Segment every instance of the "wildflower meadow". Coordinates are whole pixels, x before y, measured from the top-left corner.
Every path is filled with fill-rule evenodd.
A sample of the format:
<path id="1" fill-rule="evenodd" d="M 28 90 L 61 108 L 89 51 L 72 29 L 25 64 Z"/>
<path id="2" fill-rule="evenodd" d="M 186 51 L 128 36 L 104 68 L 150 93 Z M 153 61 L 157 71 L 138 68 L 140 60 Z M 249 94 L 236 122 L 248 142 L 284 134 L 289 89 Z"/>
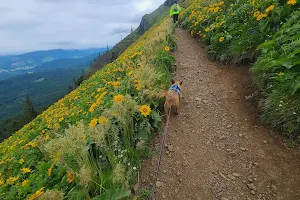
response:
<path id="1" fill-rule="evenodd" d="M 168 53 L 176 47 L 171 36 L 173 26 L 170 20 L 163 20 L 148 31 L 115 61 L 109 64 L 95 74 L 88 80 L 84 81 L 82 85 L 52 106 L 27 125 L 0 144 L 0 199 L 79 199 L 119 199 L 130 196 L 132 186 L 136 183 L 137 172 L 141 165 L 141 159 L 147 155 L 148 150 L 147 145 L 150 138 L 161 129 L 161 125 L 162 85 L 169 85 L 174 58 Z"/>

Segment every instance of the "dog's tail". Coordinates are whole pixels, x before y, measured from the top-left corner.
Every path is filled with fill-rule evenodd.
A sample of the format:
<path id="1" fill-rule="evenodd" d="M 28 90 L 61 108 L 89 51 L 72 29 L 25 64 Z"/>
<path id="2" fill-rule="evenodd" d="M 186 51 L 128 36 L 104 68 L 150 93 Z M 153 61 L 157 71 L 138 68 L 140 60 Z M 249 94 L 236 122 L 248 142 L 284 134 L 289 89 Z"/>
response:
<path id="1" fill-rule="evenodd" d="M 165 85 L 162 84 L 161 86 L 162 90 L 162 95 L 166 97 L 168 93 L 168 91 L 165 86 Z"/>

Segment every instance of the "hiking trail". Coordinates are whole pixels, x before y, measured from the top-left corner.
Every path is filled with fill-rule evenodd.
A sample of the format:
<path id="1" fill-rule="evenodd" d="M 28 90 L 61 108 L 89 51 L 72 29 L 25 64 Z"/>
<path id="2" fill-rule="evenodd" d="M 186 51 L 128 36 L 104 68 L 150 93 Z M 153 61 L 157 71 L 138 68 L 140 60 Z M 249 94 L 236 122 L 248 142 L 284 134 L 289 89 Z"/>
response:
<path id="1" fill-rule="evenodd" d="M 287 200 L 295 200 L 300 199 L 300 156 L 296 149 L 290 149 L 284 146 L 280 136 L 275 133 L 271 129 L 260 124 L 253 109 L 244 98 L 248 95 L 250 75 L 247 67 L 235 67 L 224 66 L 218 62 L 209 60 L 205 49 L 201 48 L 201 44 L 186 31 L 178 28 L 173 35 L 178 38 L 178 48 L 174 54 L 176 58 L 177 68 L 174 80 L 183 80 L 183 90 L 184 94 L 178 116 L 171 116 L 166 144 L 168 144 L 162 159 L 161 171 L 158 177 L 156 199 L 181 200 L 274 200 L 278 199 Z M 157 155 L 144 162 L 143 169 L 140 179 L 143 185 L 149 186 L 152 182 L 157 162 Z M 153 142 L 156 150 L 160 150 L 161 134 Z"/>

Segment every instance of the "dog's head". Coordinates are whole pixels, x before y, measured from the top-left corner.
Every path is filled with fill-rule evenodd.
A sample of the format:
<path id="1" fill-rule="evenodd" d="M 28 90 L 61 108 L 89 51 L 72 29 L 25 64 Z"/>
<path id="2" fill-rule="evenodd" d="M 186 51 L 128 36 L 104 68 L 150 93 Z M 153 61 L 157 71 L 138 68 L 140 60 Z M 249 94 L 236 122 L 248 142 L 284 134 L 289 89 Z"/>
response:
<path id="1" fill-rule="evenodd" d="M 182 92 L 182 87 L 183 81 L 174 81 L 173 78 L 171 82 L 172 86 L 177 85 Z M 165 87 L 165 85 L 160 86 L 162 87 L 162 95 L 165 96 L 168 94 L 168 91 Z"/>
<path id="2" fill-rule="evenodd" d="M 181 91 L 182 89 L 182 87 L 183 81 L 176 81 L 172 79 L 171 81 L 172 85 L 177 85 L 180 89 Z"/>

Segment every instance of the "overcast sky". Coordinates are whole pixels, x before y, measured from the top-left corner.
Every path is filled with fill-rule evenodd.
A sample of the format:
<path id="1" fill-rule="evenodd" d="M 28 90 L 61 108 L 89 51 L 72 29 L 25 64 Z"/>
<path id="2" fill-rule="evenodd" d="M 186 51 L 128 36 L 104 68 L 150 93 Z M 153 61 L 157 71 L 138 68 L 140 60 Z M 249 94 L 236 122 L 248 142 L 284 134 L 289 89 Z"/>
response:
<path id="1" fill-rule="evenodd" d="M 44 50 L 60 48 L 66 49 L 75 48 L 104 47 L 108 44 L 113 45 L 120 41 L 122 35 L 124 38 L 130 31 L 131 26 L 137 28 L 143 15 L 152 12 L 166 0 L 70 0 L 0 0 L 0 54 L 20 53 L 38 50 Z"/>

